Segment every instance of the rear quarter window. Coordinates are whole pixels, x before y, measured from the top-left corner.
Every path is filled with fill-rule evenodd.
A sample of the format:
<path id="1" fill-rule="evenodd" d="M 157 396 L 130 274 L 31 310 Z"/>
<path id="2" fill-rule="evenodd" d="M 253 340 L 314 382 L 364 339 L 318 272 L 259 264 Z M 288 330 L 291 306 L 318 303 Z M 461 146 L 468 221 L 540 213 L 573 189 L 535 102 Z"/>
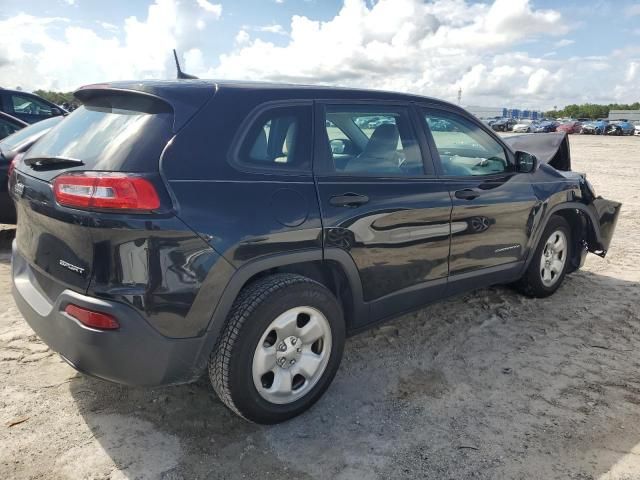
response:
<path id="1" fill-rule="evenodd" d="M 258 113 L 249 116 L 248 126 L 232 159 L 236 166 L 245 169 L 268 172 L 297 173 L 311 174 L 311 134 L 312 112 L 311 105 L 296 105 L 294 106 L 274 106 L 261 109 Z"/>
<path id="2" fill-rule="evenodd" d="M 84 104 L 63 120 L 29 150 L 25 158 L 54 157 L 63 157 L 81 160 L 85 164 L 76 169 L 89 170 L 143 172 L 156 172 L 159 168 L 159 159 L 165 146 L 172 136 L 173 113 L 169 105 L 155 98 L 136 94 L 120 94 L 106 93 L 86 100 Z"/>

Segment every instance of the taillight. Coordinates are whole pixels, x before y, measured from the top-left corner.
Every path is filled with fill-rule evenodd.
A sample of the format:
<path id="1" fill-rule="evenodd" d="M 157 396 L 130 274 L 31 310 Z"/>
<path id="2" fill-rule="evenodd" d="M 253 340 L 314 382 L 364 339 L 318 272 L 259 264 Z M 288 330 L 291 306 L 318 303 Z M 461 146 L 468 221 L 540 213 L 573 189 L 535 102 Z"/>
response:
<path id="1" fill-rule="evenodd" d="M 91 310 L 71 304 L 68 304 L 65 309 L 65 313 L 76 319 L 83 324 L 89 327 L 98 329 L 109 330 L 118 329 L 120 326 L 117 320 L 112 316 L 108 314 Z"/>
<path id="2" fill-rule="evenodd" d="M 10 179 L 20 158 L 25 154 L 21 153 L 14 156 L 14 157 L 11 161 L 8 168 L 8 179 Z"/>
<path id="3" fill-rule="evenodd" d="M 8 168 L 8 178 L 10 178 L 13 173 L 15 169 L 15 158 L 11 160 L 11 161 Z"/>
<path id="4" fill-rule="evenodd" d="M 60 205 L 82 209 L 92 209 L 125 210 L 137 212 L 147 212 L 159 208 L 160 200 L 154 185 L 147 179 L 130 174 L 106 172 L 83 172 L 74 174 L 64 174 L 55 178 L 53 185 L 55 198 Z"/>

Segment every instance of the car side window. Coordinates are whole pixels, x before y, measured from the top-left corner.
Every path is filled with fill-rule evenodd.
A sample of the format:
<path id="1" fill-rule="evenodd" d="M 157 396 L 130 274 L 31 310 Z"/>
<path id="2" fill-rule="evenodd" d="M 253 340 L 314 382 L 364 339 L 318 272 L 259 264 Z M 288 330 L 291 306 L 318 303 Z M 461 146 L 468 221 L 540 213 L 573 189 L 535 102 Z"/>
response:
<path id="1" fill-rule="evenodd" d="M 0 139 L 2 139 L 12 134 L 18 130 L 20 129 L 20 127 L 9 122 L 2 118 L 0 118 Z"/>
<path id="2" fill-rule="evenodd" d="M 311 129 L 312 113 L 311 106 L 301 106 L 273 107 L 259 114 L 250 127 L 241 145 L 238 159 L 239 163 L 249 167 L 279 171 L 311 171 Z"/>
<path id="3" fill-rule="evenodd" d="M 400 176 L 417 176 L 424 175 L 424 167 L 420 150 L 411 122 L 408 109 L 403 107 L 330 105 L 326 107 L 325 126 L 333 168 L 336 173 L 349 175 Z"/>
<path id="4" fill-rule="evenodd" d="M 507 171 L 510 167 L 507 155 L 502 145 L 478 125 L 461 115 L 444 111 L 423 109 L 424 117 L 430 131 L 439 154 L 442 170 L 445 175 L 456 176 L 477 176 L 497 174 Z"/>
<path id="5" fill-rule="evenodd" d="M 33 97 L 18 95 L 12 95 L 11 100 L 13 112 L 19 114 L 24 114 L 37 115 L 45 117 L 53 116 L 52 107 L 49 105 Z"/>

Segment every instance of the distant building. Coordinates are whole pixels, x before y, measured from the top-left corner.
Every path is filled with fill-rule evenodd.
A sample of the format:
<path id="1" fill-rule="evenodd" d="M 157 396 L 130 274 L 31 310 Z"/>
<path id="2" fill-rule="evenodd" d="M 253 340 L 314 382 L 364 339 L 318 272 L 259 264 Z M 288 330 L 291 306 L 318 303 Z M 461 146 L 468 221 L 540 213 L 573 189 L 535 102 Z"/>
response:
<path id="1" fill-rule="evenodd" d="M 501 107 L 492 107 L 466 106 L 466 110 L 479 118 L 493 118 L 498 117 L 522 119 L 536 119 L 541 118 L 544 116 L 542 112 L 533 110 L 505 108 Z"/>
<path id="2" fill-rule="evenodd" d="M 640 121 L 640 110 L 610 110 L 608 120 L 618 120 L 623 119 L 631 121 Z"/>

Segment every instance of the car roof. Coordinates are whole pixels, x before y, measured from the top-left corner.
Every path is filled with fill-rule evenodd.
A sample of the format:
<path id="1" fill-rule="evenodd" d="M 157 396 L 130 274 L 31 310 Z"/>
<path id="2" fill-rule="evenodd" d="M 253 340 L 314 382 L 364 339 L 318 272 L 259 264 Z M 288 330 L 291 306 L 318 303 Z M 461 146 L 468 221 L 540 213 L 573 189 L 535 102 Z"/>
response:
<path id="1" fill-rule="evenodd" d="M 184 96 L 187 90 L 194 94 L 198 92 L 205 94 L 225 90 L 247 90 L 255 92 L 263 92 L 267 97 L 270 92 L 278 93 L 278 98 L 288 97 L 292 99 L 297 98 L 320 99 L 324 98 L 337 99 L 370 100 L 392 100 L 444 104 L 457 110 L 463 110 L 462 108 L 452 103 L 430 97 L 413 94 L 388 91 L 343 87 L 268 82 L 252 81 L 216 80 L 193 79 L 167 80 L 121 81 L 89 85 L 79 88 L 76 93 L 89 89 L 102 89 L 129 90 L 138 91 L 170 100 L 176 96 Z"/>

